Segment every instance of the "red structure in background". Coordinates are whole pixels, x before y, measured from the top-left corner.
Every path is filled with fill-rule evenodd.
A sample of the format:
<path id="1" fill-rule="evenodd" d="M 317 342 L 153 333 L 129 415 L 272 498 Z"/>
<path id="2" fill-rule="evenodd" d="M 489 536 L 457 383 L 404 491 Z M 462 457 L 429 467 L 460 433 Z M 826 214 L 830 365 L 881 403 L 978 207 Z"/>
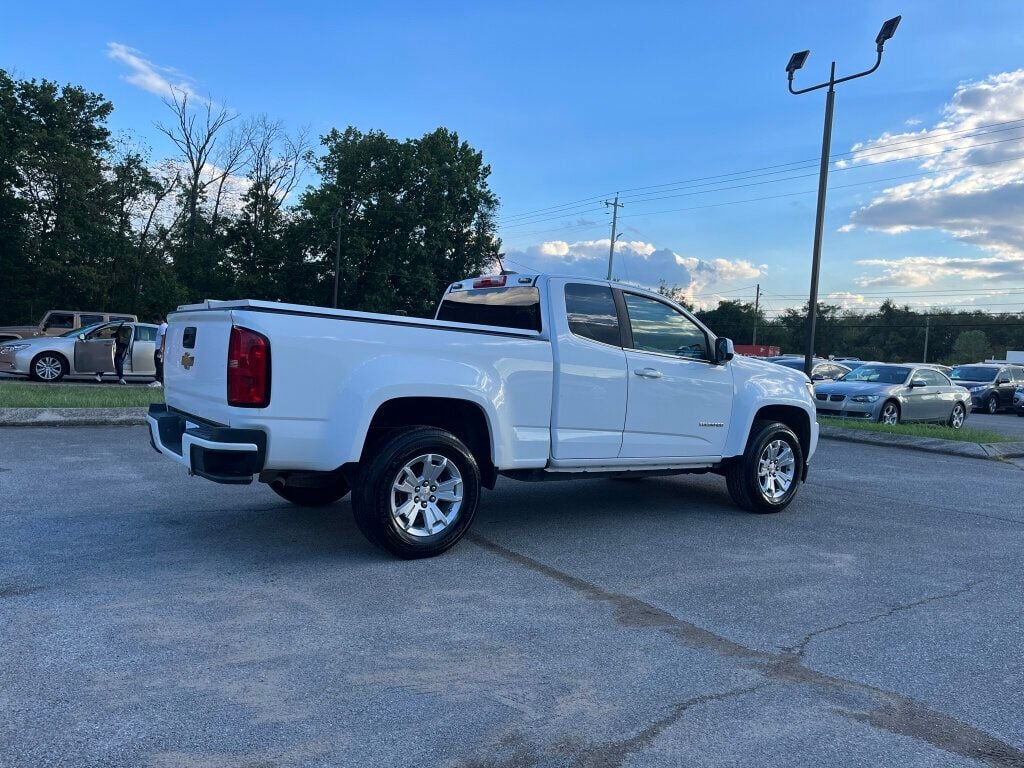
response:
<path id="1" fill-rule="evenodd" d="M 778 346 L 760 345 L 747 345 L 735 344 L 734 349 L 736 353 L 747 356 L 762 357 L 778 356 L 781 355 L 781 350 Z"/>

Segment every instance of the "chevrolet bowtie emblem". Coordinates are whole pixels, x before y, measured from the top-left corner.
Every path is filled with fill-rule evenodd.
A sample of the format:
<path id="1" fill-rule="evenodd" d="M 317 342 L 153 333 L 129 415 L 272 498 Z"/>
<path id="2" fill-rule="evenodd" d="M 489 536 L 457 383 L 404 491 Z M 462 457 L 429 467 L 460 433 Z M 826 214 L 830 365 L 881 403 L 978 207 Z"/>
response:
<path id="1" fill-rule="evenodd" d="M 187 352 L 185 352 L 181 358 L 181 365 L 185 370 L 189 370 L 194 364 L 195 360 L 194 356 Z"/>

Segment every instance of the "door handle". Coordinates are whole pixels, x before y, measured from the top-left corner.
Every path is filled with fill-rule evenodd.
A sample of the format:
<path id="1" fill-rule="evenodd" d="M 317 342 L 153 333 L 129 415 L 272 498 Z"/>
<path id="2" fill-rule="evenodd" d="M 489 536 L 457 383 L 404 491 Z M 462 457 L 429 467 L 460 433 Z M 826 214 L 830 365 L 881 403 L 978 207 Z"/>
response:
<path id="1" fill-rule="evenodd" d="M 641 377 L 650 378 L 654 379 L 663 377 L 663 374 L 659 371 L 653 368 L 647 367 L 649 368 L 637 369 L 634 370 L 634 374 Z"/>

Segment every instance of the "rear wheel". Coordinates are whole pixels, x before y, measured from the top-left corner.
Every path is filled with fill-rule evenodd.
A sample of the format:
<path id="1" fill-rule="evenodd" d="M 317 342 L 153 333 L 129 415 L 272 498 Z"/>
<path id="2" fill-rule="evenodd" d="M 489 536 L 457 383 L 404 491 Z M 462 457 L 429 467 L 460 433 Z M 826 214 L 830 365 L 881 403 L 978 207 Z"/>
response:
<path id="1" fill-rule="evenodd" d="M 804 463 L 803 451 L 798 438 L 788 426 L 780 422 L 759 421 L 754 423 L 749 441 L 743 456 L 726 471 L 727 488 L 734 502 L 743 509 L 758 513 L 774 513 L 782 510 L 792 501 L 798 490 Z"/>
<path id="2" fill-rule="evenodd" d="M 322 487 L 308 487 L 271 484 L 272 490 L 285 500 L 300 506 L 314 507 L 327 506 L 343 498 L 350 490 L 349 484 L 343 478 L 339 478 L 330 484 Z"/>
<path id="3" fill-rule="evenodd" d="M 952 429 L 959 429 L 963 426 L 966 416 L 966 409 L 962 403 L 956 403 L 953 409 L 950 417 L 947 423 Z"/>
<path id="4" fill-rule="evenodd" d="M 427 427 L 414 427 L 399 432 L 377 444 L 368 458 L 360 466 L 352 500 L 355 521 L 368 540 L 396 556 L 408 559 L 435 556 L 447 550 L 460 540 L 470 525 L 477 509 L 480 492 L 480 473 L 476 460 L 460 440 L 445 430 Z"/>
<path id="5" fill-rule="evenodd" d="M 900 409 L 898 404 L 894 401 L 889 401 L 884 404 L 879 416 L 879 422 L 887 425 L 894 426 L 900 424 Z"/>
<path id="6" fill-rule="evenodd" d="M 50 352 L 43 352 L 36 356 L 30 364 L 30 377 L 35 380 L 51 383 L 59 382 L 67 374 L 69 367 L 67 361 L 61 355 Z"/>

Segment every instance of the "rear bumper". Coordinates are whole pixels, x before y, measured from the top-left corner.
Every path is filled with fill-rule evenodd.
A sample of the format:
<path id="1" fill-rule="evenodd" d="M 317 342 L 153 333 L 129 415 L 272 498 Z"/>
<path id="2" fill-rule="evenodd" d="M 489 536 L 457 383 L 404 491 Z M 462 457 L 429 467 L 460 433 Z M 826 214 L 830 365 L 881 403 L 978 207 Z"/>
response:
<path id="1" fill-rule="evenodd" d="M 164 404 L 152 404 L 147 415 L 151 444 L 156 451 L 186 467 L 190 473 L 218 483 L 231 484 L 250 484 L 254 475 L 262 471 L 266 456 L 266 433 L 253 429 L 240 429 L 196 423 L 185 414 L 171 410 Z"/>

